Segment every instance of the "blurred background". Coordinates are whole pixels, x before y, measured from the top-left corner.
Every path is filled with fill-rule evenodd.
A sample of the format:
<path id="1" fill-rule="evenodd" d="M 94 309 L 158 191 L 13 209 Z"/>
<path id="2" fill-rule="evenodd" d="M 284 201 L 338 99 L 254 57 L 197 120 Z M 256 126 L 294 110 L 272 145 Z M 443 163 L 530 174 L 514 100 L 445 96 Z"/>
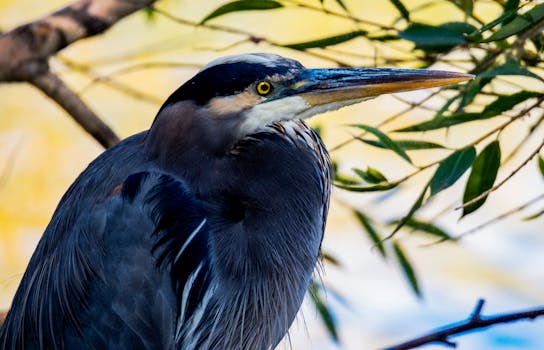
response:
<path id="1" fill-rule="evenodd" d="M 453 237 L 469 231 L 461 240 L 436 243 L 438 235 L 414 233 L 414 228 L 400 231 L 394 238 L 407 260 L 399 264 L 399 254 L 384 257 L 354 214 L 354 209 L 370 218 L 383 239 L 394 228 L 387 223 L 405 216 L 434 171 L 422 171 L 390 192 L 361 193 L 335 188 L 323 248 L 333 259 L 325 262 L 321 276 L 326 288 L 323 294 L 339 337 L 336 341 L 309 299 L 292 330 L 290 342 L 294 349 L 371 349 L 384 347 L 445 324 L 467 318 L 479 298 L 486 298 L 485 315 L 544 305 L 544 217 L 522 220 L 543 209 L 543 200 L 516 210 L 544 191 L 544 178 L 537 167 L 537 158 L 532 158 L 474 213 L 460 220 L 460 211 L 453 208 L 461 203 L 468 172 L 450 188 L 429 200 L 416 216 Z M 266 11 L 240 11 L 212 19 L 203 26 L 195 25 L 225 2 L 208 0 L 164 0 L 156 3 L 157 11 L 139 11 L 118 23 L 104 35 L 77 42 L 53 57 L 51 66 L 121 138 L 148 128 L 163 100 L 207 62 L 222 55 L 247 52 L 271 52 L 297 59 L 309 68 L 338 65 L 423 67 L 432 64 L 432 68 L 467 71 L 473 68 L 472 57 L 483 57 L 486 52 L 448 51 L 446 60 L 432 52 L 414 50 L 414 40 L 376 42 L 361 36 L 330 46 L 296 50 L 284 46 L 365 30 L 386 36 L 394 28 L 406 28 L 408 20 L 394 1 L 281 1 L 282 8 Z M 103 149 L 54 103 L 28 84 L 0 84 L 0 309 L 7 309 L 30 257 L 63 193 L 79 174 Z M 389 179 L 400 179 L 418 169 L 391 151 L 357 141 L 349 142 L 359 131 L 347 126 L 356 123 L 376 126 L 394 116 L 401 115 L 380 130 L 386 132 L 427 120 L 452 97 L 455 90 L 433 95 L 427 91 L 386 96 L 312 119 L 309 123 L 319 129 L 342 178 L 356 177 L 353 168 L 364 169 L 371 165 Z M 439 143 L 443 148 L 408 152 L 413 163 L 421 166 L 443 159 L 454 150 L 470 143 L 512 117 L 532 99 L 499 117 L 415 134 L 414 139 Z M 544 319 L 501 325 L 457 338 L 459 349 L 544 349 Z M 504 163 L 496 179 L 502 180 L 530 156 L 543 140 L 542 109 L 535 108 L 499 133 Z M 453 21 L 466 22 L 468 15 L 460 1 L 402 0 L 411 21 L 435 25 Z M 0 0 L 0 30 L 4 31 L 38 18 L 68 3 L 61 0 Z M 495 97 L 525 89 L 543 94 L 544 82 L 528 75 L 503 77 L 492 85 L 495 95 L 482 93 L 468 108 L 478 112 Z M 472 12 L 485 24 L 504 13 L 504 1 L 481 0 L 472 2 Z M 541 78 L 544 74 L 539 67 L 529 69 Z M 488 143 L 476 144 L 478 152 Z M 492 221 L 510 211 L 503 220 Z M 542 50 L 536 49 L 537 57 L 542 58 Z M 184 23 L 165 14 L 188 21 Z M 289 348 L 287 341 L 281 348 Z"/>

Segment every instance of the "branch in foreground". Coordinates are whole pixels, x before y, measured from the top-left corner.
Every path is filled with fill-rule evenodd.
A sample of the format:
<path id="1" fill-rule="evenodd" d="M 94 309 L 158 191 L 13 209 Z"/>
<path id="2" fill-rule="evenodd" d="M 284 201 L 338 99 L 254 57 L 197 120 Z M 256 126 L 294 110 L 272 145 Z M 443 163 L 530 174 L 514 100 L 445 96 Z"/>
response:
<path id="1" fill-rule="evenodd" d="M 42 91 L 53 100 L 55 101 L 80 125 L 103 146 L 107 148 L 113 145 L 119 141 L 118 137 L 114 133 L 80 98 L 77 94 L 72 91 L 68 86 L 53 73 L 49 71 L 44 74 L 37 76 L 31 80 L 32 84 Z"/>
<path id="2" fill-rule="evenodd" d="M 450 337 L 457 336 L 472 331 L 489 327 L 497 324 L 506 323 L 522 320 L 533 320 L 540 316 L 544 316 L 544 307 L 535 308 L 530 310 L 501 314 L 493 316 L 482 316 L 481 312 L 484 306 L 485 300 L 479 299 L 470 317 L 464 321 L 442 327 L 437 330 L 424 335 L 402 343 L 385 348 L 384 350 L 403 350 L 412 349 L 424 345 L 435 343 L 450 347 L 456 347 L 456 344 L 450 340 Z"/>
<path id="3" fill-rule="evenodd" d="M 40 89 L 66 110 L 78 123 L 105 147 L 109 147 L 118 142 L 118 138 L 108 126 L 102 121 L 82 102 L 80 98 L 59 79 L 49 71 L 48 58 L 78 40 L 102 33 L 122 18 L 136 11 L 152 4 L 155 0 L 78 0 L 65 7 L 49 15 L 27 24 L 18 27 L 0 36 L 0 82 L 26 81 L 31 83 Z"/>
<path id="4" fill-rule="evenodd" d="M 48 69 L 46 60 L 51 56 L 67 46 L 78 40 L 102 33 L 122 18 L 136 11 L 152 4 L 155 0 L 134 0 L 130 1 L 116 0 L 79 0 L 47 16 L 30 23 L 20 26 L 0 36 L 0 81 L 27 81 Z"/>

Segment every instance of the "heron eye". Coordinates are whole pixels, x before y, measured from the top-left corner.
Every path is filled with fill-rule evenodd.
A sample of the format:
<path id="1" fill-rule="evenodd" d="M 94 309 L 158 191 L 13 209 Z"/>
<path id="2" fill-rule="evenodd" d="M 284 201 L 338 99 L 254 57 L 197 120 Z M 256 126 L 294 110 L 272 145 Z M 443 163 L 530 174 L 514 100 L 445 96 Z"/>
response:
<path id="1" fill-rule="evenodd" d="M 272 86 L 269 82 L 265 81 L 261 81 L 263 82 L 259 82 L 256 86 L 256 90 L 258 94 L 264 96 L 269 94 L 272 90 Z"/>

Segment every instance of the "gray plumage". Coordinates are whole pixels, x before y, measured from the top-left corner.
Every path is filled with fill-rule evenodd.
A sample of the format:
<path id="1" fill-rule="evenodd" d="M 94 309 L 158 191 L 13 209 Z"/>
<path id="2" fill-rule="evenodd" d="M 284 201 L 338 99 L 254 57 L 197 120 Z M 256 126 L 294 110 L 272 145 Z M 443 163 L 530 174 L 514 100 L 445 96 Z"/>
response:
<path id="1" fill-rule="evenodd" d="M 317 134 L 301 120 L 315 114 L 352 104 L 384 92 L 382 84 L 392 91 L 417 88 L 417 83 L 430 77 L 438 85 L 467 78 L 445 72 L 424 73 L 414 70 L 306 69 L 298 62 L 274 55 L 251 54 L 224 58 L 211 63 L 171 95 L 160 109 L 150 130 L 132 136 L 106 151 L 88 166 L 63 196 L 31 259 L 0 332 L 0 349 L 215 349 L 244 349 L 266 350 L 274 348 L 286 334 L 302 302 L 318 257 L 326 220 L 330 189 L 330 171 L 327 153 Z M 386 76 L 392 76 L 395 84 L 388 88 Z"/>

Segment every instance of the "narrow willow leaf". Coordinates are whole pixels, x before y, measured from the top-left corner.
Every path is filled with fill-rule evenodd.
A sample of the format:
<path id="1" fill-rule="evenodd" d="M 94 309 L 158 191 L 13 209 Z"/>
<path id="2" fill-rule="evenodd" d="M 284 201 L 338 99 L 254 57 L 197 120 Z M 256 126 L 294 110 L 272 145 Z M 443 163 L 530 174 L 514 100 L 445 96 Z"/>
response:
<path id="1" fill-rule="evenodd" d="M 334 175 L 334 179 L 335 183 L 345 185 L 360 185 L 361 183 L 361 181 L 360 180 L 356 178 L 351 176 L 347 176 L 342 174 L 335 173 Z"/>
<path id="2" fill-rule="evenodd" d="M 534 220 L 544 215 L 544 209 L 542 209 L 542 210 L 538 212 L 522 219 L 525 221 L 529 221 Z"/>
<path id="3" fill-rule="evenodd" d="M 276 9 L 284 6 L 279 2 L 270 0 L 238 0 L 223 5 L 219 7 L 206 16 L 201 22 L 202 24 L 210 20 L 224 15 L 230 13 L 242 11 L 255 10 L 265 10 Z"/>
<path id="4" fill-rule="evenodd" d="M 333 266 L 337 267 L 341 267 L 341 265 L 338 259 L 334 256 L 326 252 L 322 252 L 321 255 L 321 259 L 325 262 Z"/>
<path id="5" fill-rule="evenodd" d="M 478 29 L 474 26 L 466 22 L 449 22 L 442 24 L 438 27 L 445 29 L 462 36 L 465 38 L 467 34 L 469 34 L 477 30 Z"/>
<path id="6" fill-rule="evenodd" d="M 489 42 L 503 40 L 509 37 L 523 32 L 531 28 L 544 18 L 544 4 L 539 4 L 541 5 L 537 5 L 527 12 L 522 14 L 518 14 L 511 22 L 505 25 L 496 32 L 481 42 Z"/>
<path id="7" fill-rule="evenodd" d="M 500 146 L 498 141 L 493 141 L 483 149 L 481 153 L 475 158 L 467 183 L 463 197 L 463 202 L 465 203 L 477 197 L 492 187 L 496 179 L 500 165 L 501 157 L 501 153 Z M 487 196 L 474 203 L 463 208 L 462 217 L 475 211 L 485 203 Z"/>
<path id="8" fill-rule="evenodd" d="M 412 163 L 411 160 L 404 150 L 394 141 L 382 132 L 375 128 L 367 125 L 359 124 L 354 124 L 350 126 L 359 128 L 371 133 L 378 138 L 379 141 L 387 148 L 395 152 L 401 157 L 410 163 Z"/>
<path id="9" fill-rule="evenodd" d="M 309 295 L 317 309 L 319 315 L 331 337 L 338 344 L 339 339 L 336 322 L 333 313 L 327 305 L 325 301 L 322 296 L 321 289 L 315 281 L 312 282 L 309 287 Z"/>
<path id="10" fill-rule="evenodd" d="M 421 289 L 420 291 L 418 280 L 415 272 L 403 249 L 398 242 L 394 242 L 393 245 L 395 254 L 397 258 L 403 272 L 409 283 L 411 288 L 418 298 L 422 297 Z"/>
<path id="11" fill-rule="evenodd" d="M 507 60 L 504 64 L 494 67 L 479 74 L 477 78 L 493 78 L 497 76 L 508 75 L 517 75 L 531 77 L 539 80 L 544 82 L 544 78 L 543 78 L 536 74 L 521 66 L 519 62 L 512 60 Z"/>
<path id="12" fill-rule="evenodd" d="M 544 175 L 544 159 L 540 154 L 538 157 L 538 166 L 540 171 L 543 177 Z"/>
<path id="13" fill-rule="evenodd" d="M 484 78 L 476 77 L 475 79 L 469 82 L 465 85 L 465 89 L 462 95 L 462 99 L 457 109 L 460 111 L 466 106 L 472 103 L 476 97 L 484 87 L 492 81 L 492 78 Z"/>
<path id="14" fill-rule="evenodd" d="M 442 118 L 444 113 L 449 109 L 452 104 L 460 98 L 464 97 L 463 96 L 462 94 L 458 94 L 448 99 L 444 105 L 438 110 L 434 117 L 434 119 L 437 119 Z M 472 82 L 473 81 L 469 82 L 472 83 Z M 468 85 L 467 88 L 468 90 Z"/>
<path id="15" fill-rule="evenodd" d="M 394 188 L 399 185 L 397 184 L 399 183 L 390 183 L 371 185 L 354 185 L 339 183 L 338 182 L 334 184 L 334 185 L 339 188 L 347 190 L 353 192 L 375 192 L 386 191 Z"/>
<path id="16" fill-rule="evenodd" d="M 463 10 L 467 16 L 471 16 L 473 12 L 474 4 L 473 0 L 454 0 L 455 3 Z"/>
<path id="17" fill-rule="evenodd" d="M 442 161 L 430 181 L 431 196 L 432 196 L 453 185 L 470 167 L 475 159 L 476 153 L 475 148 L 471 146 L 460 150 L 456 151 Z"/>
<path id="18" fill-rule="evenodd" d="M 367 216 L 362 213 L 358 211 L 354 211 L 354 214 L 374 245 L 379 251 L 382 256 L 386 259 L 386 251 L 382 239 L 379 234 L 374 227 Z"/>
<path id="19" fill-rule="evenodd" d="M 156 18 L 155 13 L 152 7 L 147 7 L 143 9 L 146 19 L 146 20 L 150 22 L 155 20 Z"/>
<path id="20" fill-rule="evenodd" d="M 542 94 L 536 92 L 526 91 L 521 91 L 511 95 L 501 96 L 487 106 L 482 113 L 487 117 L 493 117 L 511 109 L 518 104 L 528 99 L 541 96 Z"/>
<path id="21" fill-rule="evenodd" d="M 506 11 L 513 10 L 517 10 L 520 4 L 520 0 L 507 0 L 505 4 L 504 5 L 504 10 Z"/>
<path id="22" fill-rule="evenodd" d="M 304 50 L 312 48 L 321 48 L 336 45 L 356 38 L 362 36 L 366 35 L 366 31 L 358 30 L 356 31 L 350 32 L 321 39 L 316 40 L 284 45 L 284 47 L 293 49 L 298 50 Z"/>
<path id="23" fill-rule="evenodd" d="M 456 240 L 452 236 L 445 231 L 439 227 L 431 223 L 422 221 L 414 218 L 410 218 L 410 219 L 406 221 L 405 226 L 426 234 L 429 235 L 440 238 L 442 240 Z"/>
<path id="24" fill-rule="evenodd" d="M 441 149 L 445 148 L 444 146 L 436 143 L 423 141 L 413 140 L 393 140 L 397 145 L 406 151 L 416 150 L 437 149 Z M 372 140 L 355 137 L 360 141 L 370 145 L 378 148 L 387 149 L 387 148 L 384 144 L 377 140 Z"/>
<path id="25" fill-rule="evenodd" d="M 484 108 L 483 112 L 477 113 L 462 113 L 454 114 L 448 117 L 436 118 L 417 124 L 400 129 L 394 131 L 396 132 L 405 132 L 428 131 L 456 125 L 473 121 L 488 119 L 499 115 L 511 109 L 516 105 L 528 99 L 540 96 L 540 93 L 528 91 L 522 91 L 511 95 L 501 96 Z"/>
<path id="26" fill-rule="evenodd" d="M 356 168 L 353 169 L 354 172 L 365 181 L 369 183 L 376 184 L 388 181 L 386 177 L 378 170 L 369 166 L 366 171 Z"/>
<path id="27" fill-rule="evenodd" d="M 426 185 L 423 189 L 421 193 L 416 200 L 407 214 L 407 215 L 400 219 L 392 232 L 386 239 L 393 237 L 413 216 L 415 213 L 423 204 L 429 185 Z"/>
<path id="28" fill-rule="evenodd" d="M 415 44 L 415 48 L 430 52 L 439 52 L 446 51 L 455 46 L 464 44 L 466 42 L 464 34 L 449 29 L 443 25 L 438 26 L 434 26 L 418 23 L 413 23 L 405 30 L 399 33 L 399 37 L 406 40 L 411 41 Z"/>
<path id="29" fill-rule="evenodd" d="M 506 11 L 494 20 L 484 25 L 476 31 L 469 34 L 468 37 L 471 40 L 481 41 L 483 38 L 481 34 L 490 29 L 491 29 L 500 24 L 507 23 L 514 18 L 517 13 L 517 7 L 513 9 L 504 10 Z"/>
<path id="30" fill-rule="evenodd" d="M 347 7 L 343 1 L 344 0 L 336 0 L 337 3 L 345 12 L 349 13 L 349 11 Z"/>
<path id="31" fill-rule="evenodd" d="M 390 1 L 396 8 L 404 19 L 407 21 L 410 21 L 410 16 L 409 12 L 402 2 L 399 0 L 390 0 Z"/>

